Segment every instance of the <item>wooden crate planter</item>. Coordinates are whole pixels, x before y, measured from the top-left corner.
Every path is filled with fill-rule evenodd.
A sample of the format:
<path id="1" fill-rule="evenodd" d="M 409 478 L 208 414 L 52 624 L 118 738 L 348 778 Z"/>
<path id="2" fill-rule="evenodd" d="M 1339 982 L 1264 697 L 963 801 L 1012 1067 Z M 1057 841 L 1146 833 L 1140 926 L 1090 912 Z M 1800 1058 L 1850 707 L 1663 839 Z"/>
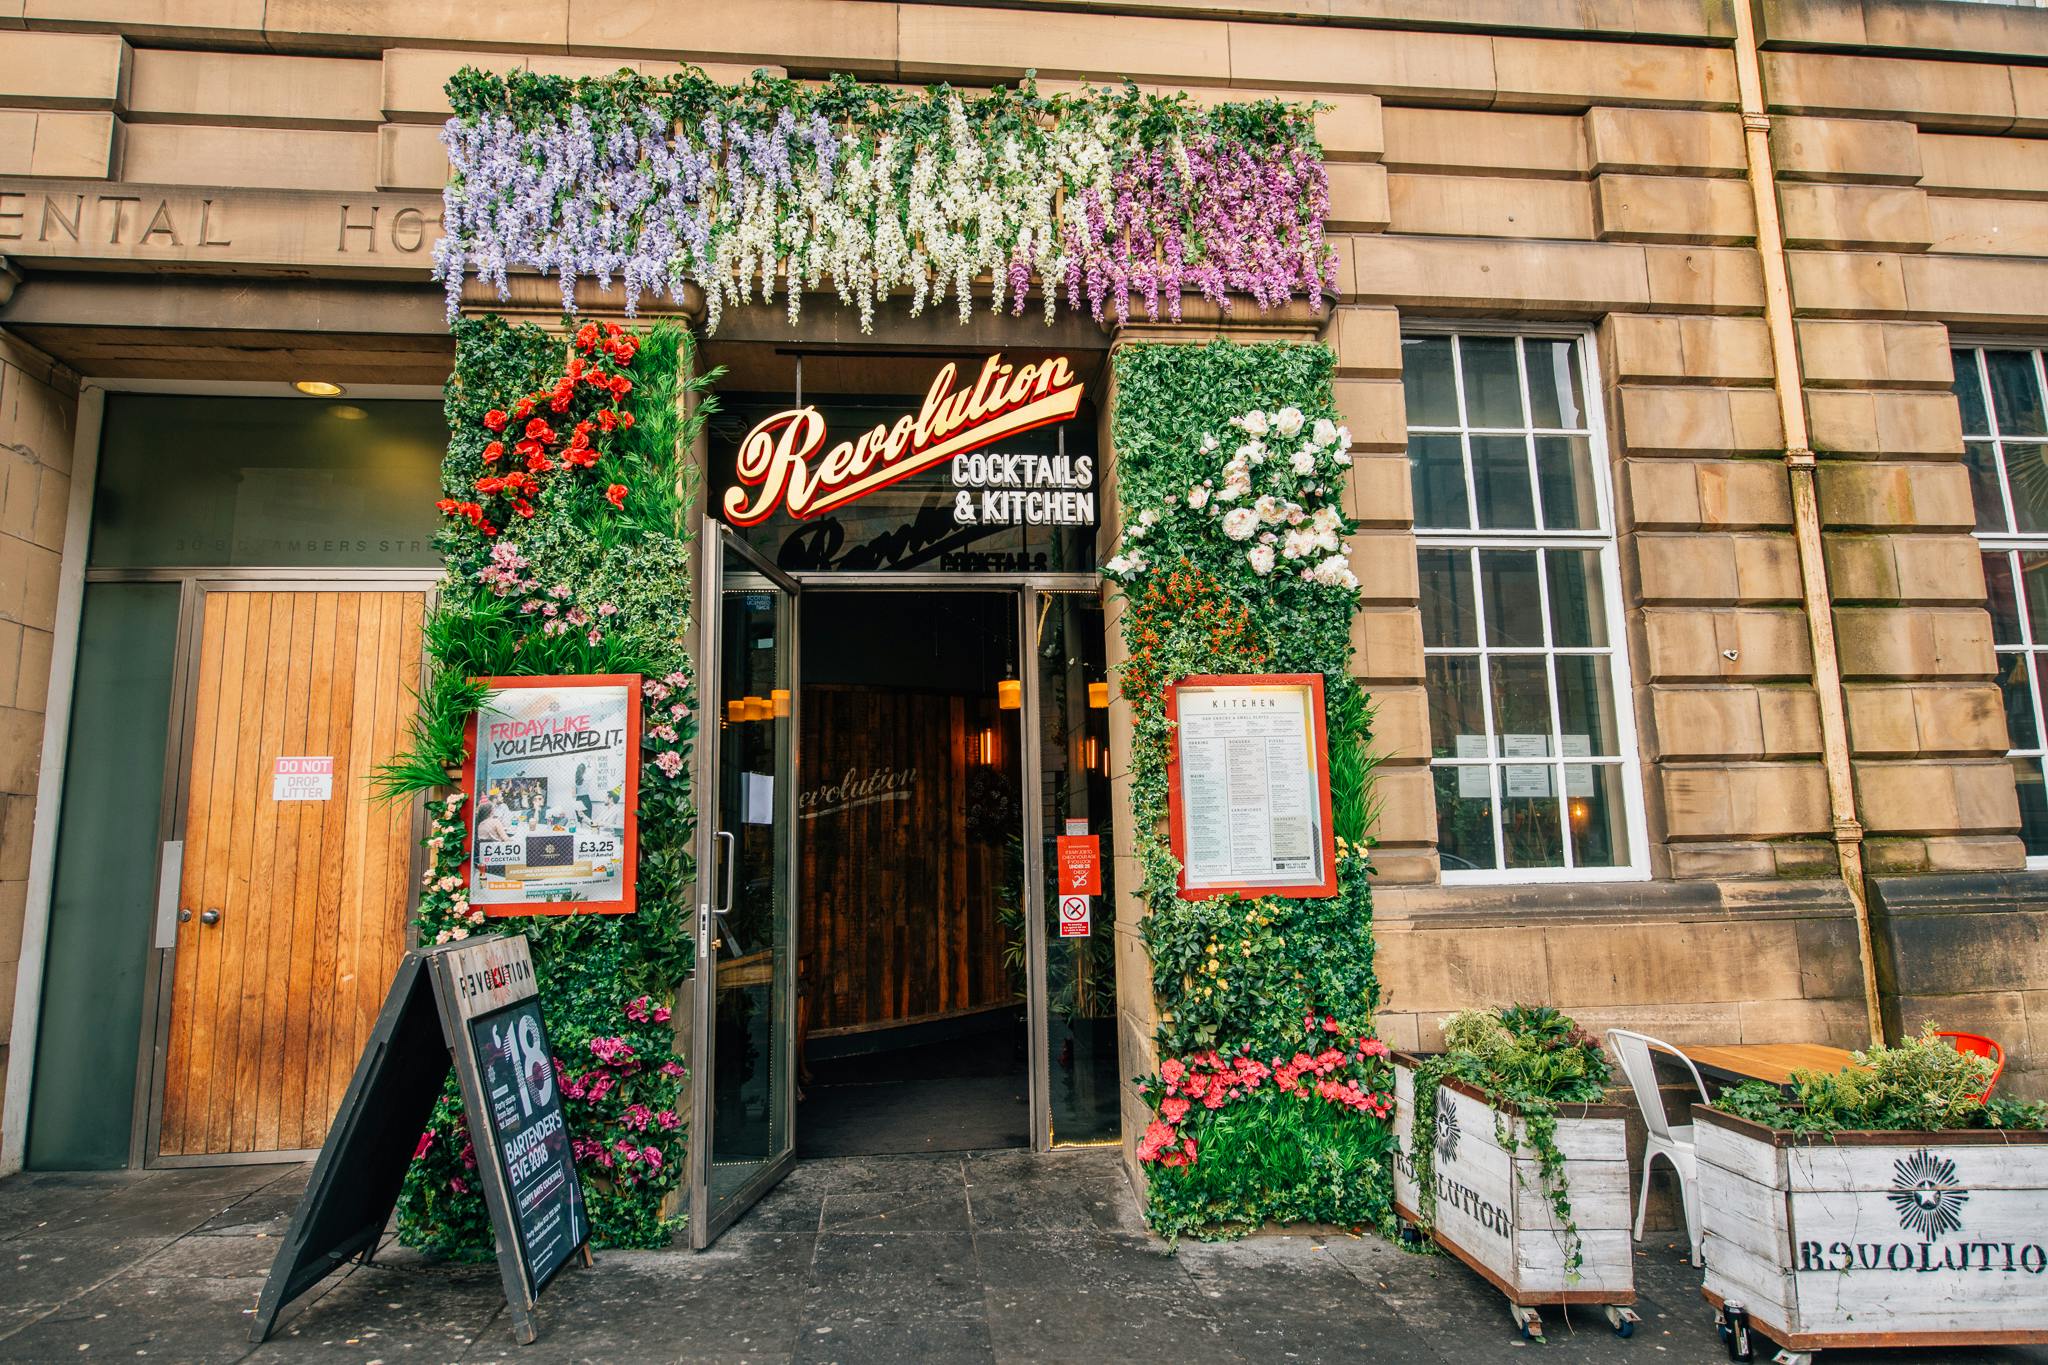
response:
<path id="1" fill-rule="evenodd" d="M 1787 1365 L 1808 1361 L 1812 1351 L 1830 1347 L 1988 1345 L 2048 1342 L 2048 1132 L 1993 1131 L 1790 1133 L 1694 1106 L 1706 1270 L 1704 1292 L 1726 1325 L 1726 1306 L 1741 1305 L 1754 1327 L 1784 1348 L 1776 1358 Z"/>
<path id="2" fill-rule="evenodd" d="M 1438 1103 L 1433 1175 L 1437 1190 L 1431 1238 L 1494 1285 L 1508 1298 L 1512 1317 L 1526 1336 L 1542 1337 L 1538 1305 L 1601 1304 L 1619 1335 L 1628 1336 L 1635 1325 L 1630 1193 L 1623 1106 L 1599 1104 L 1561 1105 L 1556 1135 L 1583 1260 L 1575 1279 L 1566 1272 L 1567 1238 L 1543 1185 L 1540 1159 L 1521 1140 L 1520 1112 L 1511 1104 L 1495 1104 L 1471 1086 L 1453 1079 L 1441 1084 Z M 1418 1224 L 1419 1192 L 1412 1157 L 1416 1057 L 1396 1052 L 1394 1200 L 1396 1214 L 1411 1224 Z M 1503 1149 L 1496 1135 L 1505 1130 L 1514 1153 Z"/>

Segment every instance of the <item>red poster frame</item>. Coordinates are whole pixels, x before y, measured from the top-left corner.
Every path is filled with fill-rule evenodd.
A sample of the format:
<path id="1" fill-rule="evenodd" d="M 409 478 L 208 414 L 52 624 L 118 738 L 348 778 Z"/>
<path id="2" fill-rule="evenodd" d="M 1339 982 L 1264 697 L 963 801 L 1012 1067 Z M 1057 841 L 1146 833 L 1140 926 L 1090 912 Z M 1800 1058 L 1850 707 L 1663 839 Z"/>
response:
<path id="1" fill-rule="evenodd" d="M 1324 676 L 1320 673 L 1189 675 L 1166 687 L 1165 713 L 1173 729 L 1168 748 L 1167 776 L 1170 849 L 1180 867 L 1177 879 L 1177 896 L 1184 901 L 1199 901 L 1233 895 L 1248 897 L 1326 898 L 1338 894 L 1338 881 L 1332 810 Z M 1179 691 L 1184 688 L 1207 689 L 1239 687 L 1305 687 L 1310 694 L 1310 748 L 1320 802 L 1323 880 L 1316 883 L 1285 885 L 1231 883 L 1188 888 L 1185 867 L 1185 825 L 1180 793 Z"/>
<path id="2" fill-rule="evenodd" d="M 531 675 L 478 677 L 469 680 L 494 691 L 499 690 L 613 686 L 626 688 L 627 755 L 622 795 L 625 818 L 625 831 L 620 898 L 612 901 L 542 901 L 479 905 L 488 919 L 595 914 L 620 915 L 634 913 L 637 908 L 637 808 L 643 704 L 642 674 L 608 674 L 604 675 Z M 459 874 L 466 894 L 471 885 L 477 799 L 477 712 L 472 712 L 465 722 L 465 747 L 461 783 L 464 799 L 464 852 Z"/>

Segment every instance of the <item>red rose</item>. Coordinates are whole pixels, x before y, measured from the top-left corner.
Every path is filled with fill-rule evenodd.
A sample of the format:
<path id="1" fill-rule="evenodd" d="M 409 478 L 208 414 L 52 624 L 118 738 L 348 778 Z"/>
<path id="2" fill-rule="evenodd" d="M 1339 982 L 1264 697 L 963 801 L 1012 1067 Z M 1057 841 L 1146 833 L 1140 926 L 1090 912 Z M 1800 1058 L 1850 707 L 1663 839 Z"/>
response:
<path id="1" fill-rule="evenodd" d="M 566 369 L 566 376 L 569 381 L 574 381 L 580 377 L 586 365 L 585 357 L 579 356 L 571 356 L 568 361 Z"/>
<path id="2" fill-rule="evenodd" d="M 502 432 L 507 424 L 508 416 L 506 412 L 495 408 L 488 411 L 483 418 L 483 423 L 487 429 L 494 433 Z"/>
<path id="3" fill-rule="evenodd" d="M 618 415 L 612 410 L 606 409 L 600 411 L 597 418 L 597 422 L 602 431 L 608 433 L 614 430 L 618 423 Z"/>
<path id="4" fill-rule="evenodd" d="M 589 447 L 577 447 L 573 446 L 564 451 L 563 456 L 565 463 L 578 467 L 589 468 L 594 467 L 599 458 L 598 453 Z"/>
<path id="5" fill-rule="evenodd" d="M 608 387 L 616 397 L 622 398 L 632 391 L 632 382 L 628 377 L 622 374 L 612 376 Z"/>
<path id="6" fill-rule="evenodd" d="M 624 484 L 614 483 L 609 486 L 606 491 L 606 499 L 616 507 L 623 508 L 628 490 Z"/>
<path id="7" fill-rule="evenodd" d="M 513 500 L 513 509 L 520 516 L 524 518 L 531 518 L 534 514 L 534 509 L 530 503 L 523 498 Z"/>
<path id="8" fill-rule="evenodd" d="M 545 419 L 536 417 L 527 422 L 524 431 L 526 437 L 545 441 L 552 437 L 552 430 L 548 423 Z"/>
<path id="9" fill-rule="evenodd" d="M 614 338 L 621 336 L 624 330 L 619 324 L 607 322 L 604 325 L 605 334 L 609 337 Z"/>
<path id="10" fill-rule="evenodd" d="M 603 389 L 608 387 L 610 376 L 604 371 L 594 368 L 587 371 L 583 376 L 583 382 L 595 388 Z"/>
<path id="11" fill-rule="evenodd" d="M 572 401 L 570 394 L 558 395 L 551 399 L 549 405 L 552 411 L 558 413 L 567 413 Z"/>
<path id="12" fill-rule="evenodd" d="M 453 499 L 444 497 L 436 502 L 435 507 L 445 515 L 456 515 L 459 510 L 459 504 Z"/>
<path id="13" fill-rule="evenodd" d="M 494 463 L 504 455 L 504 447 L 501 441 L 491 441 L 483 448 L 482 459 L 487 463 Z"/>
<path id="14" fill-rule="evenodd" d="M 587 351 L 592 349 L 598 344 L 599 336 L 599 329 L 595 323 L 587 322 L 577 330 L 574 338 L 576 346 L 580 349 Z"/>
<path id="15" fill-rule="evenodd" d="M 498 477 L 486 477 L 478 480 L 476 484 L 477 493 L 488 496 L 498 492 L 505 486 L 506 480 Z"/>
<path id="16" fill-rule="evenodd" d="M 515 444 L 514 453 L 523 458 L 529 459 L 543 453 L 543 448 L 540 442 L 530 439 L 522 439 Z"/>
<path id="17" fill-rule="evenodd" d="M 553 467 L 545 452 L 533 454 L 527 461 L 527 469 L 532 473 L 537 474 L 549 472 Z"/>
<path id="18" fill-rule="evenodd" d="M 530 415 L 534 407 L 534 399 L 529 396 L 521 399 L 516 403 L 510 414 L 512 420 L 523 421 Z"/>
<path id="19" fill-rule="evenodd" d="M 619 414 L 618 419 L 619 423 L 622 428 L 629 429 L 634 425 L 634 417 L 631 412 L 622 410 Z"/>

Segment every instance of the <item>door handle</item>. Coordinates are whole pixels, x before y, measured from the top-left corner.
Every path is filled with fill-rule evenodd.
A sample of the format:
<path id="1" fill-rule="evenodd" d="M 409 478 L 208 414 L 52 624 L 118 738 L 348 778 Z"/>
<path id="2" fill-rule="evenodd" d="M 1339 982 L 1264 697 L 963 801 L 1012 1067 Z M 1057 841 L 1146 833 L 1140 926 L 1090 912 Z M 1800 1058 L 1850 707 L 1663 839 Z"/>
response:
<path id="1" fill-rule="evenodd" d="M 202 924 L 210 926 L 216 924 L 220 921 L 222 912 L 216 908 L 209 908 L 201 912 L 200 919 Z"/>
<path id="2" fill-rule="evenodd" d="M 722 830 L 714 832 L 714 839 L 726 841 L 722 901 L 713 904 L 713 912 L 721 915 L 729 913 L 733 904 L 737 855 L 736 837 L 732 832 Z"/>

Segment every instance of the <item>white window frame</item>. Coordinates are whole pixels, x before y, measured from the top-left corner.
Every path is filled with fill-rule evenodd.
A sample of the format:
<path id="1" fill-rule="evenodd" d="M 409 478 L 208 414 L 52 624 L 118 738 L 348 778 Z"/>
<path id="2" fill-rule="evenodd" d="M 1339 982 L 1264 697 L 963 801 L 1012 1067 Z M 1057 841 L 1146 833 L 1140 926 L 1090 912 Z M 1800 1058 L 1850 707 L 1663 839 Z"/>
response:
<path id="1" fill-rule="evenodd" d="M 2048 437 L 2006 437 L 2001 434 L 1988 372 L 1987 350 L 2026 351 L 2032 354 L 2036 382 L 2048 403 L 2048 355 L 2044 355 L 2044 344 L 2025 339 L 1951 336 L 1950 349 L 1971 354 L 1984 408 L 1986 432 L 1962 431 L 1963 442 L 1991 445 L 2006 530 L 1973 530 L 1981 554 L 2004 554 L 2012 583 L 2020 637 L 2019 644 L 1993 644 L 2001 676 L 2006 656 L 2023 655 L 2028 667 L 2036 730 L 2036 747 L 2030 749 L 2008 748 L 2007 758 L 2030 758 L 2048 770 L 2048 705 L 2044 705 L 2042 686 L 2048 667 L 2043 667 L 2043 653 L 2048 651 L 2048 640 L 2036 640 L 2029 618 L 2025 580 L 2017 557 L 2019 552 L 2048 552 L 2048 532 L 2017 532 L 2012 488 L 2004 453 L 2008 441 L 2048 448 Z M 2026 864 L 2031 869 L 2048 869 L 2048 854 L 2027 854 Z"/>
<path id="2" fill-rule="evenodd" d="M 1417 549 L 1461 549 L 1472 552 L 1477 646 L 1424 647 L 1424 656 L 1513 657 L 1602 656 L 1608 659 L 1614 702 L 1618 761 L 1592 760 L 1592 766 L 1619 768 L 1628 861 L 1614 867 L 1443 869 L 1439 856 L 1439 877 L 1443 885 L 1509 885 L 1644 881 L 1651 875 L 1632 681 L 1630 674 L 1608 442 L 1595 339 L 1591 329 L 1403 319 L 1401 337 L 1449 336 L 1453 341 L 1452 373 L 1461 416 L 1466 408 L 1458 337 L 1505 337 L 1577 343 L 1585 428 L 1536 427 L 1529 400 L 1526 358 L 1517 350 L 1523 400 L 1530 425 L 1520 429 L 1461 426 L 1409 425 L 1408 435 L 1460 435 L 1465 457 L 1466 492 L 1474 523 L 1479 519 L 1469 440 L 1473 434 L 1581 436 L 1588 441 L 1593 487 L 1600 525 L 1588 530 L 1499 531 L 1415 526 Z M 1476 551 L 1544 549 L 1596 551 L 1602 582 L 1608 643 L 1605 647 L 1488 646 Z M 1433 812 L 1438 768 L 1551 766 L 1561 822 L 1567 820 L 1566 766 L 1588 764 L 1586 758 L 1555 753 L 1543 760 L 1429 758 L 1430 796 Z M 1503 804 L 1497 784 L 1492 804 L 1495 857 L 1504 858 Z M 1487 737 L 1496 736 L 1490 684 L 1480 687 Z M 1550 631 L 1548 574 L 1538 574 L 1546 640 Z M 1551 700 L 1552 737 L 1563 733 L 1554 679 Z M 1530 446 L 1532 497 L 1541 505 L 1532 439 Z M 1561 830 L 1565 858 L 1571 860 L 1571 833 Z"/>

